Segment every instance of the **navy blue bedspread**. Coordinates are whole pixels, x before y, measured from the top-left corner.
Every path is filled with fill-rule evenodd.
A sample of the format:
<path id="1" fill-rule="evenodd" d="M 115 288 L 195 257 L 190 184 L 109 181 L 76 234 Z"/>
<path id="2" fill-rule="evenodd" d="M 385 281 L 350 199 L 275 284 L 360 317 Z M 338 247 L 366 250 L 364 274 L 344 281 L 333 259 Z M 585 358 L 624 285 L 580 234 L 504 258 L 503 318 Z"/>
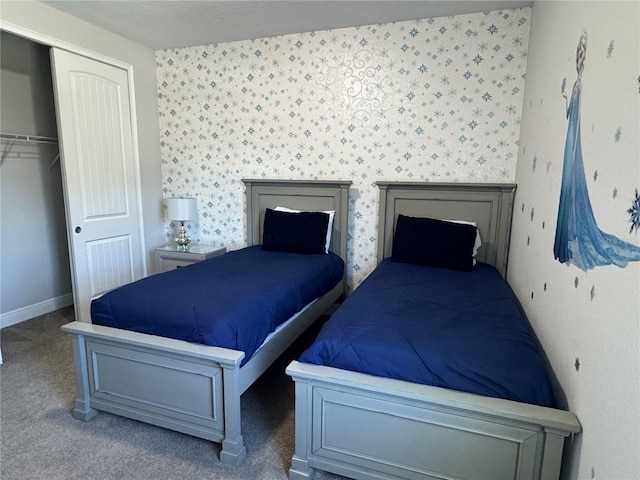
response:
<path id="1" fill-rule="evenodd" d="M 545 364 L 537 346 L 537 341 L 511 289 L 494 267 L 480 263 L 469 272 L 397 263 L 385 259 L 343 304 L 323 327 L 316 340 L 300 357 L 300 361 L 483 395 L 550 407 L 556 406 Z"/>
<path id="2" fill-rule="evenodd" d="M 91 308 L 92 320 L 95 324 L 183 340 L 194 343 L 224 347 L 245 352 L 244 364 L 273 330 L 310 302 L 331 290 L 343 277 L 344 261 L 335 254 L 303 254 L 263 251 L 260 246 L 252 246 L 168 272 L 151 276 L 116 289 L 93 301 Z"/>

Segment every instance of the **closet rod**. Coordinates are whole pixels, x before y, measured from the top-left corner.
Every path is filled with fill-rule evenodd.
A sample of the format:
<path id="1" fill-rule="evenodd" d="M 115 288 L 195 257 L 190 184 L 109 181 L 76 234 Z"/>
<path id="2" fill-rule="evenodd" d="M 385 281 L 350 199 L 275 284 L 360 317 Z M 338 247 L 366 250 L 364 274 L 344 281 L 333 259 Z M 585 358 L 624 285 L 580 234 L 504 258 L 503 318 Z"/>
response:
<path id="1" fill-rule="evenodd" d="M 23 141 L 36 143 L 57 144 L 58 142 L 57 138 L 35 135 L 27 135 L 8 133 L 0 133 L 0 139 L 4 140 L 8 140 L 14 142 L 19 141 Z"/>

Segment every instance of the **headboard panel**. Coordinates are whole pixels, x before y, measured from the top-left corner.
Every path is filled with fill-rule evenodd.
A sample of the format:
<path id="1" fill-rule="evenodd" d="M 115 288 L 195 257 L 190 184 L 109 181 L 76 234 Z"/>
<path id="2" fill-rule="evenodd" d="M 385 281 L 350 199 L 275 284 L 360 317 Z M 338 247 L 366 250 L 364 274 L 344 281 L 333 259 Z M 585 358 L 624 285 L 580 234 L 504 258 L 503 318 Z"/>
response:
<path id="1" fill-rule="evenodd" d="M 473 221 L 477 223 L 482 242 L 477 256 L 478 260 L 495 266 L 506 279 L 511 223 L 516 184 L 494 184 L 391 182 L 377 182 L 379 189 L 379 206 L 378 247 L 377 258 L 378 262 L 391 255 L 393 238 L 397 216 L 401 214 L 417 217 L 425 217 L 441 219 Z"/>
<path id="2" fill-rule="evenodd" d="M 331 247 L 331 251 L 346 260 L 347 242 L 348 193 L 352 181 L 310 181 L 242 179 L 246 186 L 247 206 L 247 239 L 248 245 L 257 245 L 262 243 L 263 223 L 266 208 L 274 208 L 278 206 L 282 206 L 305 211 L 335 210 Z"/>

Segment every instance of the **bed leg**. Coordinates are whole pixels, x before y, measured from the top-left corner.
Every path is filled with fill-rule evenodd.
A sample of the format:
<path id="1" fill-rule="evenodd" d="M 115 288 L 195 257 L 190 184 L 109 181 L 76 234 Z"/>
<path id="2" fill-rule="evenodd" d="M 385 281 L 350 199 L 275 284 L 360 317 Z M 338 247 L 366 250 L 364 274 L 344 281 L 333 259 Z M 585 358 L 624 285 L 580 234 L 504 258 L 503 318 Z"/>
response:
<path id="1" fill-rule="evenodd" d="M 221 463 L 234 466 L 239 466 L 244 460 L 246 456 L 246 448 L 244 447 L 242 435 L 235 443 L 225 438 L 222 443 L 222 449 L 220 453 L 220 459 Z"/>
<path id="2" fill-rule="evenodd" d="M 289 471 L 289 480 L 307 480 L 313 478 L 313 468 L 310 467 L 308 462 L 310 447 L 311 436 L 312 386 L 309 382 L 298 379 L 294 375 L 295 387 L 295 451 L 292 458 L 291 467 Z"/>
<path id="3" fill-rule="evenodd" d="M 309 467 L 307 459 L 300 458 L 294 455 L 292 458 L 292 462 L 291 467 L 289 471 L 289 480 L 308 480 L 313 478 L 313 469 Z"/>
<path id="4" fill-rule="evenodd" d="M 239 366 L 231 367 L 223 366 L 224 402 L 225 438 L 222 442 L 222 449 L 220 453 L 220 461 L 225 464 L 236 466 L 240 465 L 246 457 L 246 450 L 241 433 L 241 416 L 240 393 Z"/>
<path id="5" fill-rule="evenodd" d="M 83 421 L 89 421 L 97 415 L 98 411 L 90 407 L 82 401 L 80 399 L 76 399 L 74 408 L 72 412 L 72 415 L 75 419 Z"/>
<path id="6" fill-rule="evenodd" d="M 540 478 L 543 480 L 554 479 L 558 479 L 560 474 L 562 458 L 562 454 L 565 438 L 565 433 L 551 429 L 545 429 L 545 441 L 543 457 L 544 461 Z"/>
<path id="7" fill-rule="evenodd" d="M 73 417 L 79 420 L 88 421 L 97 415 L 98 411 L 90 407 L 90 395 L 88 369 L 88 364 L 84 336 L 72 334 L 72 340 L 74 357 L 77 391 L 75 402 L 75 406 L 72 412 Z"/>

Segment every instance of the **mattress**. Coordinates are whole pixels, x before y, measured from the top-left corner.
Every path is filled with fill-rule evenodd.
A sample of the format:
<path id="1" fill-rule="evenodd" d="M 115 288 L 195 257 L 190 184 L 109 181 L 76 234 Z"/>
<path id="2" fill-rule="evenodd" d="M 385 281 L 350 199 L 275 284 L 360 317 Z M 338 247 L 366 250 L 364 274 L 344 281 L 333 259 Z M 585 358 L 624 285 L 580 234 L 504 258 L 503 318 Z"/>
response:
<path id="1" fill-rule="evenodd" d="M 309 303 L 328 292 L 343 279 L 344 261 L 335 254 L 305 254 L 265 251 L 259 246 L 251 246 L 171 271 L 151 276 L 118 288 L 93 301 L 91 307 L 92 322 L 96 324 L 188 341 L 194 343 L 223 347 L 245 352 L 244 364 L 270 333 Z"/>
<path id="2" fill-rule="evenodd" d="M 300 361 L 483 395 L 555 408 L 556 403 L 544 360 L 536 338 L 511 289 L 494 267 L 479 262 L 469 273 L 439 268 L 398 263 L 386 258 L 343 304 L 323 327 L 314 343 L 300 356 Z"/>

